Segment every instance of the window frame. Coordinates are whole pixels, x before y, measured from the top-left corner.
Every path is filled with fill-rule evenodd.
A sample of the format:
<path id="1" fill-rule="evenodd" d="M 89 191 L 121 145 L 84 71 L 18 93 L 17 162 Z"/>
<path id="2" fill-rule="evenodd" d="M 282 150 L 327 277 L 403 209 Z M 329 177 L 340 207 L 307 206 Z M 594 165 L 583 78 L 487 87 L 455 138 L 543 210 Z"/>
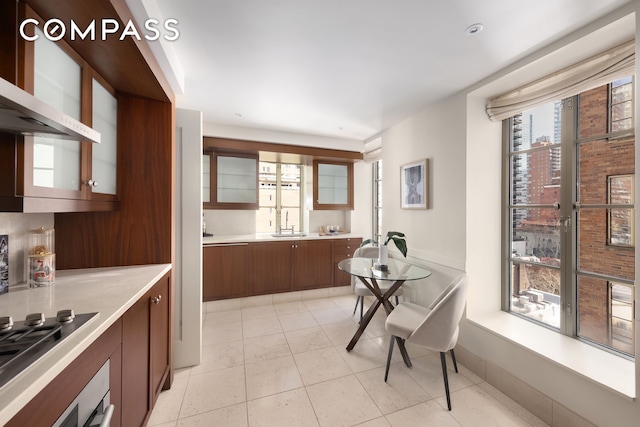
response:
<path id="1" fill-rule="evenodd" d="M 579 256 L 578 245 L 578 216 L 580 209 L 606 208 L 610 211 L 611 204 L 597 205 L 581 205 L 577 194 L 578 174 L 578 149 L 581 144 L 604 139 L 608 141 L 631 137 L 635 138 L 635 128 L 584 138 L 579 138 L 579 128 L 580 94 L 562 100 L 561 125 L 561 193 L 559 205 L 564 232 L 561 233 L 561 251 L 560 328 L 557 329 L 511 310 L 512 292 L 511 255 L 513 222 L 511 211 L 519 206 L 514 201 L 512 193 L 512 181 L 515 177 L 512 165 L 514 156 L 526 151 L 512 150 L 511 143 L 514 133 L 513 118 L 519 115 L 503 120 L 502 181 L 502 287 L 501 302 L 502 310 L 531 322 L 585 342 L 622 357 L 633 358 L 634 356 L 614 347 L 610 338 L 607 345 L 579 335 L 580 315 L 578 304 L 578 279 L 584 277 L 591 277 L 634 286 L 633 281 L 581 270 L 578 265 Z M 611 83 L 609 83 L 609 97 L 607 101 L 607 120 L 610 124 L 611 112 Z M 627 209 L 635 208 L 633 204 L 622 206 Z M 608 321 L 611 338 L 612 318 Z M 605 225 L 608 233 L 610 223 L 608 219 Z M 607 302 L 611 308 L 611 291 Z M 607 198 L 609 193 L 609 185 L 607 180 Z M 611 129 L 607 123 L 607 130 Z"/>
<path id="2" fill-rule="evenodd" d="M 372 229 L 371 233 L 372 237 L 375 241 L 381 241 L 382 235 L 382 159 L 372 162 Z"/>
<path id="3" fill-rule="evenodd" d="M 280 233 L 282 230 L 282 212 L 285 208 L 293 206 L 283 206 L 282 199 L 282 165 L 293 165 L 298 167 L 300 176 L 299 181 L 300 188 L 298 202 L 298 221 L 300 228 L 297 232 L 303 231 L 304 227 L 304 177 L 305 169 L 302 165 L 294 163 L 262 161 L 258 162 L 259 176 L 261 172 L 260 164 L 265 163 L 275 165 L 276 168 L 275 173 L 276 178 L 275 187 L 276 198 L 274 207 L 260 204 L 260 192 L 265 188 L 260 185 L 260 177 L 258 177 L 258 202 L 257 213 L 259 213 L 261 208 L 266 208 L 275 209 L 275 230 L 271 231 L 265 231 L 258 228 L 258 219 L 256 216 L 256 233 Z"/>

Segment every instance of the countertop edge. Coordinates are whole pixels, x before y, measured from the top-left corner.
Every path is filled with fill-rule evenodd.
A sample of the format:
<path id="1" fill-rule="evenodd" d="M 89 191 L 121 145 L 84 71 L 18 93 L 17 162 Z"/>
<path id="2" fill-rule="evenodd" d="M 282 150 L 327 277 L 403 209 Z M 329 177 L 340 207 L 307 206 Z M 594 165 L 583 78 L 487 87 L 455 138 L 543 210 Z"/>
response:
<path id="1" fill-rule="evenodd" d="M 309 240 L 339 239 L 360 238 L 364 238 L 359 233 L 343 233 L 326 235 L 322 235 L 319 233 L 308 233 L 304 236 L 296 237 L 297 236 L 275 237 L 267 233 L 256 233 L 258 234 L 234 235 L 224 235 L 208 237 L 203 237 L 202 242 L 203 246 L 249 243 L 264 242 L 292 241 Z"/>
<path id="2" fill-rule="evenodd" d="M 171 270 L 171 264 L 155 264 L 150 265 L 72 270 L 67 271 L 76 277 L 86 274 L 117 272 L 123 270 L 145 270 L 144 278 L 141 283 L 133 286 L 130 293 L 123 298 L 127 300 L 116 308 L 107 308 L 103 310 L 98 310 L 99 314 L 92 319 L 46 354 L 18 376 L 0 389 L 0 425 L 4 425 L 11 419 L 48 384 L 110 327 L 160 279 Z M 57 275 L 64 278 L 65 271 L 57 271 Z M 53 286 L 65 286 L 58 283 L 58 277 Z M 94 297 L 99 298 L 99 294 Z"/>

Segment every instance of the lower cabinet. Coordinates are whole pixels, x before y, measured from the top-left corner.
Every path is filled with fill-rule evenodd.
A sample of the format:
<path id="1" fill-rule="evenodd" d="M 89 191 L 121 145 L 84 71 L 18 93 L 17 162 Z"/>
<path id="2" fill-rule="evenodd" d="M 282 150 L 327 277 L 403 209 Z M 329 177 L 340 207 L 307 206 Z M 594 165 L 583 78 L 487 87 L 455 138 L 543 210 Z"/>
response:
<path id="1" fill-rule="evenodd" d="M 293 241 L 254 243 L 250 244 L 252 254 L 251 263 L 251 294 L 256 295 L 301 290 L 321 288 L 332 286 L 333 279 L 332 268 L 332 240 L 301 240 Z"/>
<path id="2" fill-rule="evenodd" d="M 208 301 L 221 299 L 242 297 L 247 295 L 247 281 L 249 277 L 248 271 L 249 261 L 249 247 L 247 243 L 240 243 L 238 244 L 229 244 L 209 245 L 203 246 L 203 301 Z"/>
<path id="3" fill-rule="evenodd" d="M 290 241 L 280 241 L 278 242 L 267 242 L 253 243 L 249 244 L 251 252 L 250 285 L 251 283 L 250 291 L 251 295 L 258 295 L 291 291 L 293 290 L 292 273 L 294 243 Z"/>
<path id="4" fill-rule="evenodd" d="M 122 368 L 121 340 L 122 334 L 122 319 L 119 319 L 66 368 L 57 376 L 7 423 L 6 427 L 43 426 L 50 426 L 54 424 L 108 359 L 110 363 L 110 401 L 115 407 L 110 426 L 115 427 L 132 425 L 121 420 L 122 396 L 121 392 Z"/>
<path id="5" fill-rule="evenodd" d="M 306 240 L 295 244 L 294 253 L 295 258 L 294 277 L 294 286 L 296 290 L 301 290 L 323 288 L 333 286 L 332 255 L 333 244 L 332 240 Z"/>
<path id="6" fill-rule="evenodd" d="M 123 426 L 144 426 L 150 415 L 158 395 L 165 383 L 170 372 L 170 277 L 168 273 L 154 285 L 147 293 L 122 316 L 123 329 L 122 334 L 122 355 L 123 359 L 122 374 L 122 420 Z"/>
<path id="7" fill-rule="evenodd" d="M 339 239 L 295 240 L 203 245 L 203 300 L 207 301 L 230 298 L 341 286 L 350 284 L 349 275 L 337 271 L 337 262 L 351 256 L 362 240 L 353 238 Z"/>
<path id="8" fill-rule="evenodd" d="M 170 386 L 171 346 L 171 292 L 170 273 L 167 273 L 108 329 L 10 420 L 5 426 L 17 427 L 53 425 L 105 363 L 109 359 L 110 377 L 109 381 L 110 401 L 115 407 L 111 422 L 111 427 L 131 427 L 143 426 L 147 422 L 160 391 Z"/>
<path id="9" fill-rule="evenodd" d="M 335 239 L 334 242 L 334 286 L 347 286 L 351 284 L 351 278 L 352 276 L 338 269 L 339 262 L 347 258 L 351 258 L 356 250 L 362 242 L 362 238 L 345 238 L 343 239 Z"/>
<path id="10" fill-rule="evenodd" d="M 170 276 L 167 275 L 157 283 L 151 291 L 150 297 L 151 301 L 150 312 L 150 347 L 151 397 L 152 402 L 150 410 L 154 407 L 159 394 L 164 388 L 168 388 L 168 380 L 170 383 L 170 369 L 172 361 L 171 356 L 171 309 Z"/>

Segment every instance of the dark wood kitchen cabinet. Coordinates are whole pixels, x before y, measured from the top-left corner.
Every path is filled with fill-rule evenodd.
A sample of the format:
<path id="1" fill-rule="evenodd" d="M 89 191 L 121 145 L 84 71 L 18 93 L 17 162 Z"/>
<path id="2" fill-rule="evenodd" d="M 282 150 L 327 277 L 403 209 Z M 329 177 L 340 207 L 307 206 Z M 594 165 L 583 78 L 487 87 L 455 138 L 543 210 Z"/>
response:
<path id="1" fill-rule="evenodd" d="M 94 144 L 84 141 L 66 141 L 40 136 L 0 133 L 0 169 L 7 171 L 4 184 L 0 186 L 0 211 L 21 212 L 66 212 L 115 210 L 119 206 L 116 191 L 117 135 L 116 131 L 117 111 L 116 91 L 64 40 L 54 43 L 43 36 L 34 42 L 27 42 L 19 37 L 15 42 L 24 64 L 19 64 L 18 74 L 0 69 L 0 77 L 20 87 L 56 109 L 89 126 L 95 127 L 102 135 L 102 144 Z M 43 21 L 30 7 L 23 4 L 18 8 L 18 16 Z M 8 15 L 0 20 L 15 17 Z"/>
<path id="2" fill-rule="evenodd" d="M 334 254 L 334 239 L 307 240 L 293 240 L 207 245 L 203 246 L 203 300 L 208 301 L 220 299 L 324 288 L 343 285 L 342 281 L 336 284 L 334 269 L 338 261 L 347 257 L 345 253 L 354 251 L 362 239 L 338 239 L 338 254 Z"/>
<path id="3" fill-rule="evenodd" d="M 295 290 L 302 290 L 322 288 L 332 286 L 333 282 L 332 263 L 332 240 L 304 240 L 299 242 L 295 242 L 294 251 L 294 275 L 293 282 Z"/>
<path id="4" fill-rule="evenodd" d="M 170 331 L 171 327 L 171 319 L 170 312 L 171 298 L 170 275 L 167 274 L 152 288 L 150 296 L 151 303 L 150 310 L 150 356 L 151 388 L 150 386 L 152 404 L 150 410 L 154 406 L 159 394 L 164 388 L 166 380 L 169 374 L 171 359 L 170 355 L 171 351 Z"/>
<path id="5" fill-rule="evenodd" d="M 293 242 L 289 241 L 279 241 L 275 242 L 262 242 L 250 244 L 251 252 L 250 289 L 251 295 L 258 295 L 290 291 L 294 290 L 292 286 Z"/>
<path id="6" fill-rule="evenodd" d="M 250 283 L 252 284 L 251 294 L 255 295 L 320 288 L 332 286 L 333 277 L 332 272 L 332 240 L 289 240 L 280 242 L 264 242 L 252 244 L 252 267 Z"/>
<path id="7" fill-rule="evenodd" d="M 152 287 L 146 294 L 123 315 L 122 352 L 124 362 L 122 368 L 123 383 L 122 390 L 122 417 L 123 425 L 130 426 L 141 426 L 146 423 L 169 372 L 170 333 L 169 312 L 171 301 L 169 273 Z"/>
<path id="8" fill-rule="evenodd" d="M 353 163 L 337 161 L 313 160 L 313 210 L 354 210 L 354 182 Z"/>
<path id="9" fill-rule="evenodd" d="M 354 252 L 362 242 L 362 238 L 346 238 L 342 239 L 334 239 L 334 257 L 333 261 L 334 281 L 334 286 L 347 286 L 351 284 L 351 275 L 347 274 L 338 269 L 338 263 L 344 259 L 352 257 Z"/>
<path id="10" fill-rule="evenodd" d="M 225 244 L 207 245 L 203 246 L 203 301 L 210 301 L 219 299 L 243 297 L 247 295 L 247 287 L 249 264 L 249 247 L 248 243 L 239 243 L 237 244 Z"/>
<path id="11" fill-rule="evenodd" d="M 258 169 L 259 161 L 257 153 L 225 152 L 214 151 L 203 153 L 203 209 L 212 209 L 257 210 L 259 206 L 258 177 Z"/>
<path id="12" fill-rule="evenodd" d="M 111 427 L 128 426 L 143 426 L 148 420 L 158 395 L 168 382 L 171 359 L 171 335 L 170 331 L 171 319 L 171 287 L 170 272 L 165 275 L 66 368 L 10 420 L 7 426 L 29 426 L 52 425 L 69 406 L 78 394 L 89 382 L 106 360 L 110 360 L 110 400 L 115 406 L 111 423 Z"/>
<path id="13" fill-rule="evenodd" d="M 50 426 L 54 424 L 107 360 L 109 360 L 110 378 L 110 402 L 115 406 L 110 427 L 128 426 L 125 422 L 121 423 L 121 414 L 122 396 L 121 392 L 122 368 L 121 340 L 122 334 L 122 320 L 118 320 L 57 376 L 25 406 L 7 423 L 5 427 L 44 426 Z"/>

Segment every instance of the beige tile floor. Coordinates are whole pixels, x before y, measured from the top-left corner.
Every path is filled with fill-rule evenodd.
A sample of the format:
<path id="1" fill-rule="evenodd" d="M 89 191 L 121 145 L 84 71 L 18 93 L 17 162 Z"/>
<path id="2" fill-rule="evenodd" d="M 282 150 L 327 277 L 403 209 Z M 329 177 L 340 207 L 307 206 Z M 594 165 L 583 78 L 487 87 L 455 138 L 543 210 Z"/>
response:
<path id="1" fill-rule="evenodd" d="M 245 427 L 270 426 L 318 426 L 327 427 L 350 426 L 374 427 L 439 426 L 547 426 L 543 422 L 460 364 L 456 375 L 449 358 L 449 376 L 453 410 L 447 411 L 439 355 L 414 346 L 407 345 L 414 367 L 410 369 L 404 365 L 396 348 L 388 382 L 383 381 L 388 339 L 384 327 L 384 311 L 380 309 L 352 352 L 344 350 L 357 327 L 357 316 L 352 316 L 355 298 L 352 294 L 332 297 L 210 312 L 203 315 L 203 359 L 201 365 L 176 371 L 173 389 L 161 393 L 149 423 L 150 426 L 172 427 L 203 426 L 241 426 Z"/>

